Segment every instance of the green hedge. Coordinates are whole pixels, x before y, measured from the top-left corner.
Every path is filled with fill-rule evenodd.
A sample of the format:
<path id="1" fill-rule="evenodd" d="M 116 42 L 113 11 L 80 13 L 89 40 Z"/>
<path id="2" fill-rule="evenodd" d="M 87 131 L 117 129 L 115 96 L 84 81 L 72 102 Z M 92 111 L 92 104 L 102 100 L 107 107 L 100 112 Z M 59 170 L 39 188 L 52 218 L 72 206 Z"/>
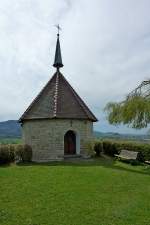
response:
<path id="1" fill-rule="evenodd" d="M 139 152 L 141 157 L 140 158 L 141 161 L 148 160 L 150 160 L 150 144 L 136 143 L 132 142 L 128 142 L 124 141 L 126 142 L 114 141 L 102 141 L 103 145 L 103 152 L 108 155 L 113 156 L 115 155 L 113 154 L 118 154 L 122 149 L 126 149 L 126 150 Z"/>
<path id="2" fill-rule="evenodd" d="M 4 145 L 0 144 L 0 164 L 4 164 L 8 163 L 15 162 L 15 160 L 18 160 L 24 162 L 28 162 L 32 160 L 32 148 L 28 145 Z"/>
<path id="3" fill-rule="evenodd" d="M 31 146 L 27 145 L 18 144 L 20 145 L 16 145 L 16 156 L 20 161 L 25 162 L 30 162 L 32 159 L 32 150 Z"/>
<path id="4" fill-rule="evenodd" d="M 98 158 L 103 150 L 103 146 L 101 142 L 95 142 L 94 145 L 94 151 L 97 157 L 98 155 Z"/>
<path id="5" fill-rule="evenodd" d="M 103 143 L 102 141 L 103 148 L 103 152 L 107 155 L 114 156 L 114 154 L 118 154 L 119 151 L 117 147 L 116 143 L 115 143 L 108 141 L 104 141 Z"/>
<path id="6" fill-rule="evenodd" d="M 98 141 L 90 140 L 92 141 L 86 142 L 85 146 L 86 150 L 86 152 L 87 154 L 92 157 L 97 156 L 98 158 L 103 150 L 102 142 Z"/>
<path id="7" fill-rule="evenodd" d="M 127 141 L 106 140 L 105 140 L 96 140 L 92 142 L 89 142 L 87 146 L 86 147 L 88 154 L 94 156 L 92 155 L 100 156 L 102 151 L 105 154 L 113 157 L 115 154 L 119 154 L 122 149 L 125 149 L 131 151 L 135 151 L 140 153 L 139 156 L 139 160 L 141 161 L 150 160 L 150 144 L 139 143 Z"/>
<path id="8" fill-rule="evenodd" d="M 0 145 L 0 164 L 3 164 L 13 162 L 15 159 L 15 147 L 12 145 Z"/>

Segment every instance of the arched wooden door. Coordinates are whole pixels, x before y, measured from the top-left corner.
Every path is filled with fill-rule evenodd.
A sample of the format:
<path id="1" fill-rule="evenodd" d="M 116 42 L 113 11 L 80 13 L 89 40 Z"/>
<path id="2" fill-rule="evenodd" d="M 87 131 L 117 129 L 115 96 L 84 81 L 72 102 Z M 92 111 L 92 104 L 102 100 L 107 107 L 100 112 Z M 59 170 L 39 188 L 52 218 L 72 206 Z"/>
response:
<path id="1" fill-rule="evenodd" d="M 71 154 L 76 154 L 76 134 L 72 131 L 70 130 L 65 134 L 64 139 L 64 154 L 68 154 L 73 155 Z"/>

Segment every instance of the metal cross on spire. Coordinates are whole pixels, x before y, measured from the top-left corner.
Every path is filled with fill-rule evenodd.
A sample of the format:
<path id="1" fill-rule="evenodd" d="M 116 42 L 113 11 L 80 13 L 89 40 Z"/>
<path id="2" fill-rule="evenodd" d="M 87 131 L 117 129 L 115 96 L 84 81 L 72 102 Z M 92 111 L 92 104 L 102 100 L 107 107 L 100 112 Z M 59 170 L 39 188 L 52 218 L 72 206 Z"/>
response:
<path id="1" fill-rule="evenodd" d="M 60 24 L 55 25 L 55 26 L 58 30 L 57 36 L 58 35 L 59 37 L 59 32 L 61 29 L 61 27 L 59 25 Z"/>

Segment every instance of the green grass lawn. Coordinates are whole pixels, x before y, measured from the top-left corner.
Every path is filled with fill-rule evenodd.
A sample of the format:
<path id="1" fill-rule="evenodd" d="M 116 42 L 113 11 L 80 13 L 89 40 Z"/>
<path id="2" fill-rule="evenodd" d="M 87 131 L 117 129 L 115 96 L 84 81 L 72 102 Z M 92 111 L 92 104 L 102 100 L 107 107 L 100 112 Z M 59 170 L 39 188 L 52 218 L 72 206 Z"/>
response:
<path id="1" fill-rule="evenodd" d="M 0 225 L 128 225 L 150 225 L 150 168 L 143 166 L 131 166 L 131 165 L 106 159 L 102 159 L 91 162 L 58 163 L 42 164 L 44 165 L 37 164 L 0 167 Z"/>

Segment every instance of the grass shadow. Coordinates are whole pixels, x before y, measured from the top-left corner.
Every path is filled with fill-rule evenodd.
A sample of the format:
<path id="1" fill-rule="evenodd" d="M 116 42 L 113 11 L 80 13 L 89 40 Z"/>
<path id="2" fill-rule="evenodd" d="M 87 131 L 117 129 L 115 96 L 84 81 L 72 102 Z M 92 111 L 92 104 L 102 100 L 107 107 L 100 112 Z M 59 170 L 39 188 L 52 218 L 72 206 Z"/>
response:
<path id="1" fill-rule="evenodd" d="M 119 164 L 117 164 L 117 161 L 113 158 L 105 156 L 103 156 L 99 158 L 95 158 L 91 161 L 87 160 L 82 160 L 64 161 L 46 162 L 33 162 L 27 163 L 19 162 L 15 165 L 20 166 L 65 166 L 70 167 L 68 166 L 75 167 L 98 167 L 96 166 L 108 168 L 110 169 L 124 171 L 139 174 L 150 175 L 150 166 L 146 166 L 142 164 L 140 165 L 142 169 L 141 171 L 136 169 L 139 166 L 133 165 L 131 165 L 124 162 L 119 162 Z"/>
<path id="2" fill-rule="evenodd" d="M 13 163 L 2 163 L 1 165 L 0 163 L 0 168 L 6 168 L 11 166 L 15 164 Z"/>

